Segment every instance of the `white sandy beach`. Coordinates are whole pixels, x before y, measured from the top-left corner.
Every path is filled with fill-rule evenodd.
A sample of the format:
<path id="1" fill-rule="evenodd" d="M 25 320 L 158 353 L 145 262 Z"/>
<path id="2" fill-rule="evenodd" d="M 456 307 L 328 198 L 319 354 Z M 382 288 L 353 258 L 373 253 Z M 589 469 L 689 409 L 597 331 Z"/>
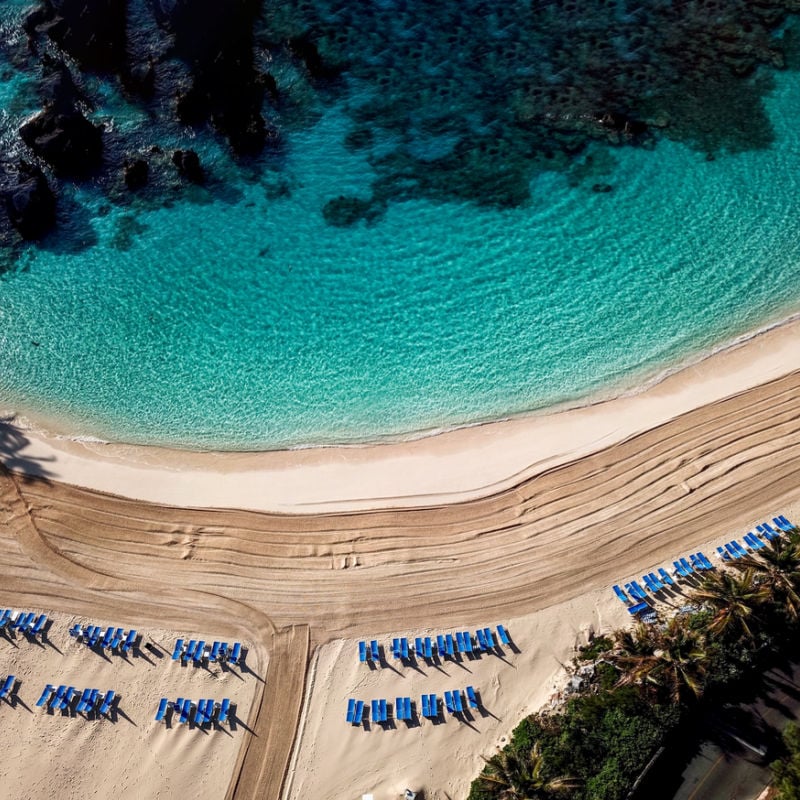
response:
<path id="1" fill-rule="evenodd" d="M 71 440 L 68 436 L 41 434 L 56 423 L 9 423 L 12 433 L 21 432 L 20 448 L 0 456 L 8 467 L 39 470 L 51 479 L 160 504 L 302 513 L 458 503 L 505 489 L 537 473 L 624 440 L 696 408 L 716 402 L 800 368 L 800 320 L 793 320 L 729 347 L 675 373 L 641 392 L 557 413 L 546 413 L 470 427 L 410 441 L 368 446 L 337 447 L 256 453 L 196 453 L 158 448 Z M 19 409 L 8 408 L 1 416 L 13 420 Z"/>

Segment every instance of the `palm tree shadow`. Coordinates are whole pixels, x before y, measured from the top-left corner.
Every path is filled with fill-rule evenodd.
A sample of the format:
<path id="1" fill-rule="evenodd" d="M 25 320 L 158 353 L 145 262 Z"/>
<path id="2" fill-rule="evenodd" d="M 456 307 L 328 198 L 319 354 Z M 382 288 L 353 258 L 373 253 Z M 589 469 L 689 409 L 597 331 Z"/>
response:
<path id="1" fill-rule="evenodd" d="M 55 458 L 51 456 L 46 458 L 24 454 L 32 442 L 15 422 L 16 416 L 0 418 L 0 462 L 7 471 L 19 473 L 23 482 L 46 481 L 55 476 L 44 464 L 54 462 Z"/>

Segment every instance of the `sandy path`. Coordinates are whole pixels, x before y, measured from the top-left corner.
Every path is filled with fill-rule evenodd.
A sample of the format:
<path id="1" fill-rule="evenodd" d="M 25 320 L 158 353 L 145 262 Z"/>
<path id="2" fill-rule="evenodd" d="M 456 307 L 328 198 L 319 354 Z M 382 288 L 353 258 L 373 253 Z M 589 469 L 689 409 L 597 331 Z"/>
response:
<path id="1" fill-rule="evenodd" d="M 309 638 L 314 645 L 342 637 L 436 625 L 447 626 L 456 615 L 461 625 L 522 616 L 590 592 L 731 530 L 742 530 L 770 512 L 798 505 L 800 494 L 800 371 L 693 411 L 597 453 L 551 469 L 486 498 L 447 506 L 304 516 L 163 507 L 42 480 L 22 480 L 5 474 L 0 481 L 3 519 L 0 554 L 4 577 L 0 597 L 20 603 L 18 591 L 36 605 L 97 614 L 100 607 L 139 625 L 156 619 L 160 627 L 185 628 L 200 618 L 222 633 L 243 634 L 271 657 L 266 690 L 247 723 L 259 733 L 242 755 L 240 776 L 229 792 L 230 797 L 278 797 L 295 732 L 305 680 Z"/>

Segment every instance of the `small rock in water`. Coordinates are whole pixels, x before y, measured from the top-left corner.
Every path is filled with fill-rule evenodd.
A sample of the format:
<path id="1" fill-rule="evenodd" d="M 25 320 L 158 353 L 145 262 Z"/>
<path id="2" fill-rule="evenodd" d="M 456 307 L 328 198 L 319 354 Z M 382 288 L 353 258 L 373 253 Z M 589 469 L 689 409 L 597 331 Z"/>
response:
<path id="1" fill-rule="evenodd" d="M 201 184 L 205 182 L 205 175 L 197 153 L 193 150 L 176 150 L 173 154 L 172 159 L 173 163 L 177 166 L 179 174 L 192 183 Z"/>
<path id="2" fill-rule="evenodd" d="M 126 161 L 124 165 L 124 179 L 127 187 L 132 190 L 136 190 L 145 186 L 148 183 L 149 169 L 148 163 L 143 159 L 136 159 L 132 161 Z"/>
<path id="3" fill-rule="evenodd" d="M 608 193 L 613 191 L 613 186 L 609 184 L 603 183 L 597 183 L 592 186 L 592 191 L 596 193 Z"/>
<path id="4" fill-rule="evenodd" d="M 17 180 L 4 192 L 6 209 L 10 223 L 24 239 L 33 240 L 42 238 L 55 225 L 55 198 L 41 169 L 21 161 L 17 168 Z"/>

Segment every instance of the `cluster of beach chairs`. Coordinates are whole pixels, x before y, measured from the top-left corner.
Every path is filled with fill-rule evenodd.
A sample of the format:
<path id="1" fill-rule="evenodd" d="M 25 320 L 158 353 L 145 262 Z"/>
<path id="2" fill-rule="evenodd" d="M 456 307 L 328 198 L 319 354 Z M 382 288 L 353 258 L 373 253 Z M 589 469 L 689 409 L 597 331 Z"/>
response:
<path id="1" fill-rule="evenodd" d="M 178 638 L 175 644 L 172 655 L 173 662 L 179 660 L 183 663 L 194 662 L 196 665 L 209 662 L 239 664 L 242 657 L 242 646 L 240 642 L 235 642 L 231 648 L 227 642 L 214 641 L 211 647 L 207 649 L 205 640 L 191 640 L 185 645 L 183 639 Z"/>
<path id="2" fill-rule="evenodd" d="M 389 721 L 393 711 L 396 720 L 411 722 L 415 719 L 415 711 L 410 697 L 397 697 L 393 706 L 384 699 L 374 699 L 370 701 L 364 701 L 353 698 L 348 699 L 346 722 L 356 726 L 361 726 L 367 717 L 373 722 L 381 724 Z M 423 718 L 434 720 L 443 717 L 445 711 L 454 716 L 464 713 L 465 708 L 461 689 L 445 691 L 442 704 L 436 694 L 422 694 L 420 700 L 421 714 Z M 478 693 L 472 686 L 467 686 L 464 693 L 468 707 L 472 709 L 478 709 L 480 704 Z"/>
<path id="3" fill-rule="evenodd" d="M 194 724 L 200 728 L 215 721 L 219 724 L 229 722 L 229 718 L 232 714 L 232 705 L 229 698 L 223 698 L 220 703 L 212 699 L 201 699 L 195 703 L 189 699 L 179 698 L 172 704 L 167 698 L 162 697 L 155 716 L 157 722 L 165 721 L 167 714 L 171 710 L 178 723 L 182 725 L 193 719 Z"/>
<path id="4" fill-rule="evenodd" d="M 88 714 L 96 710 L 98 715 L 105 716 L 111 709 L 113 704 L 119 700 L 115 690 L 109 690 L 104 693 L 95 688 L 87 688 L 81 691 L 72 686 L 61 685 L 57 688 L 51 684 L 47 684 L 35 706 L 56 711 L 72 710 L 71 705 L 75 702 L 74 712 L 79 713 L 84 713 Z"/>
<path id="5" fill-rule="evenodd" d="M 410 646 L 408 637 L 397 637 L 392 640 L 391 652 L 394 659 L 402 661 L 410 661 L 412 652 L 415 658 L 422 658 L 429 662 L 434 659 L 434 649 L 440 659 L 455 658 L 456 653 L 470 655 L 478 652 L 489 653 L 494 651 L 496 646 L 494 635 L 491 628 L 476 629 L 474 642 L 470 631 L 459 631 L 454 634 L 450 633 L 435 635 L 435 645 L 432 637 L 416 637 L 413 648 Z M 363 663 L 371 662 L 379 665 L 382 660 L 382 648 L 378 640 L 358 641 L 359 661 Z M 504 626 L 499 624 L 496 630 L 499 643 L 508 646 L 512 643 Z"/>
<path id="6" fill-rule="evenodd" d="M 756 532 L 750 531 L 741 538 L 745 544 L 744 548 L 737 540 L 733 540 L 717 548 L 718 557 L 723 561 L 736 560 L 766 547 L 768 542 L 778 538 L 783 533 L 794 529 L 796 527 L 784 516 L 773 517 L 773 522 L 777 530 L 768 522 L 764 522 L 756 526 Z"/>
<path id="7" fill-rule="evenodd" d="M 91 649 L 99 646 L 101 649 L 124 655 L 128 653 L 131 648 L 135 646 L 137 639 L 137 631 L 133 629 L 125 632 L 123 628 L 117 628 L 109 625 L 104 632 L 102 626 L 92 625 L 83 626 L 77 623 L 69 631 L 69 635 L 78 641 L 85 644 Z"/>
<path id="8" fill-rule="evenodd" d="M 10 630 L 8 631 L 16 630 L 29 636 L 34 637 L 42 634 L 48 619 L 47 615 L 42 613 L 37 615 L 35 612 L 15 611 L 11 609 L 4 609 L 0 614 L 0 629 Z"/>
<path id="9" fill-rule="evenodd" d="M 657 616 L 649 600 L 653 596 L 676 584 L 677 580 L 708 570 L 714 569 L 714 564 L 701 552 L 697 552 L 686 558 L 681 558 L 673 562 L 672 574 L 666 568 L 658 568 L 658 574 L 651 572 L 641 577 L 644 588 L 635 580 L 624 584 L 624 591 L 618 584 L 611 587 L 616 595 L 626 606 L 629 613 L 645 622 L 653 622 Z M 769 541 L 778 537 L 784 532 L 791 530 L 795 527 L 784 515 L 772 519 L 778 531 L 765 521 L 756 527 L 757 533 L 749 532 L 743 538 L 746 548 L 735 539 L 716 549 L 721 560 L 728 561 L 746 556 L 767 546 L 760 537 Z"/>

